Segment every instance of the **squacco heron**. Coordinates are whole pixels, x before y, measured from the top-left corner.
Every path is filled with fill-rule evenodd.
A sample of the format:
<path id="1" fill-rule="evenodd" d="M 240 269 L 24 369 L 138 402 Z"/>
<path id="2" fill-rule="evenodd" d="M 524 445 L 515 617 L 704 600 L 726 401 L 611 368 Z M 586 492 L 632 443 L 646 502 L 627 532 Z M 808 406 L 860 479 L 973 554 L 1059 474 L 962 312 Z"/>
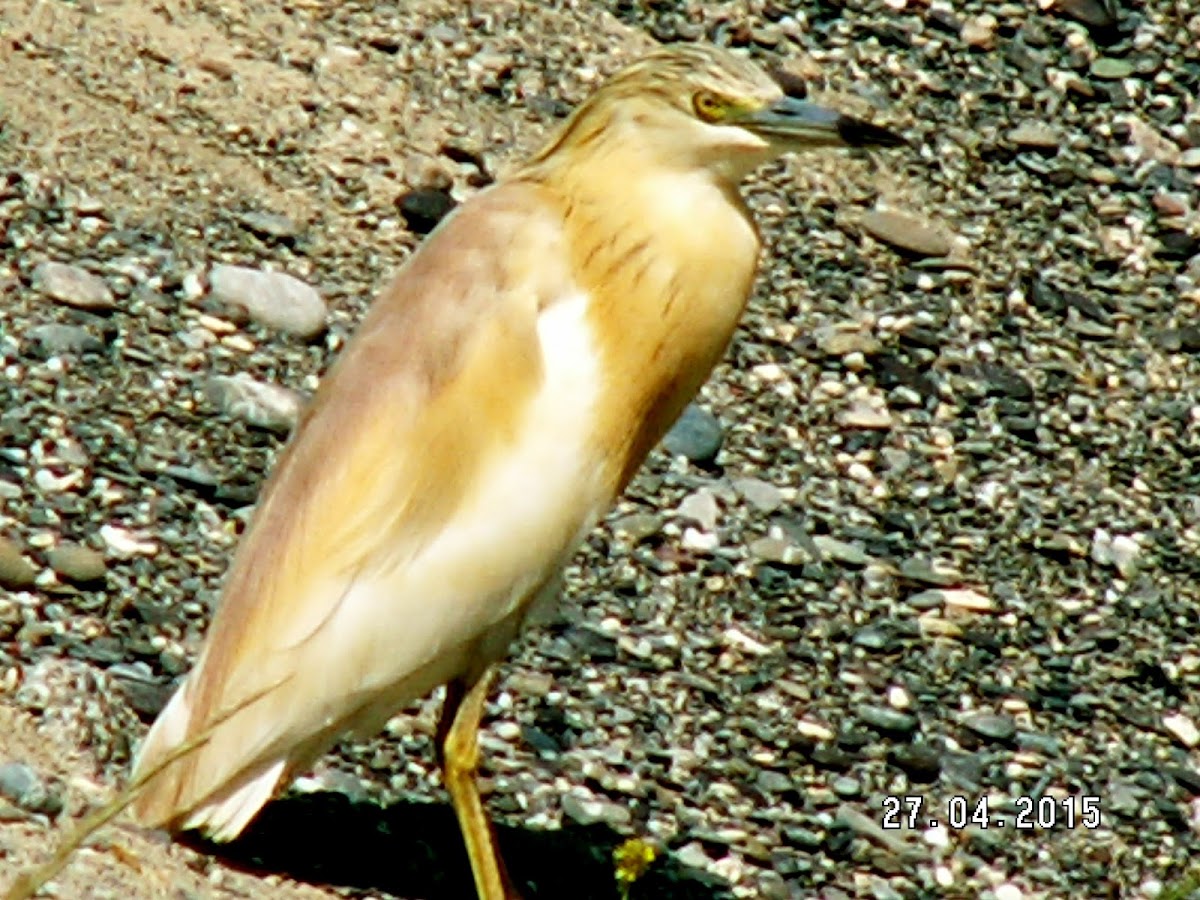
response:
<path id="1" fill-rule="evenodd" d="M 760 250 L 758 231 L 738 186 L 753 169 L 787 151 L 824 146 L 897 144 L 899 138 L 884 129 L 790 97 L 756 65 L 727 51 L 691 44 L 658 50 L 620 72 L 577 109 L 545 147 L 506 178 L 459 207 L 417 250 L 378 299 L 328 375 L 269 479 L 235 559 L 199 659 L 148 733 L 137 763 L 138 773 L 150 771 L 175 748 L 209 729 L 207 742 L 161 769 L 134 807 L 145 824 L 199 830 L 220 841 L 236 838 L 266 802 L 344 734 L 372 735 L 406 703 L 447 685 L 437 738 L 444 779 L 462 830 L 478 893 L 485 900 L 514 897 L 476 784 L 477 734 L 493 671 L 523 627 L 556 599 L 560 572 L 722 357 L 749 296 Z"/>

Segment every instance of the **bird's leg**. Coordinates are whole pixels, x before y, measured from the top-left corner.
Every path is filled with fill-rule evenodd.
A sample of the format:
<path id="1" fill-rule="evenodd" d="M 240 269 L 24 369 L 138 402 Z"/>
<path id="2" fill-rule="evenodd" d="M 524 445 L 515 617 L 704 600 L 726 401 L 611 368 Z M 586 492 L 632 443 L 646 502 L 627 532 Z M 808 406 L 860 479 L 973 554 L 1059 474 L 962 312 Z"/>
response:
<path id="1" fill-rule="evenodd" d="M 478 761 L 478 730 L 495 667 L 489 667 L 474 683 L 468 684 L 458 681 L 448 684 L 438 728 L 437 738 L 444 780 L 457 816 L 468 854 L 479 900 L 519 900 L 509 881 L 499 854 L 494 829 L 483 807 L 476 780 Z"/>

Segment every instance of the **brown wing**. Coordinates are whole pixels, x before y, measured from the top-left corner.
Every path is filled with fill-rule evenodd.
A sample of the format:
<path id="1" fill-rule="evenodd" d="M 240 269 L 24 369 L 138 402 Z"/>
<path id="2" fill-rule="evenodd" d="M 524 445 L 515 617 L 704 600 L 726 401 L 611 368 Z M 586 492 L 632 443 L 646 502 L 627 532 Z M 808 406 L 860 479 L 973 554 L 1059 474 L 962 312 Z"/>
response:
<path id="1" fill-rule="evenodd" d="M 282 780 L 324 750 L 357 716 L 426 686 L 405 680 L 439 681 L 456 673 L 455 639 L 470 636 L 504 613 L 514 587 L 512 572 L 490 567 L 473 582 L 447 553 L 425 572 L 411 572 L 425 549 L 437 545 L 496 457 L 516 439 L 524 410 L 543 378 L 536 322 L 540 311 L 563 293 L 567 275 L 546 263 L 561 235 L 558 223 L 531 186 L 497 187 L 468 203 L 424 244 L 378 301 L 322 385 L 310 411 L 276 465 L 235 560 L 198 664 L 152 728 L 136 766 L 139 774 L 230 710 L 263 693 L 217 727 L 203 747 L 174 763 L 150 783 L 134 809 L 146 823 L 205 828 L 219 838 L 235 836 Z M 446 579 L 462 603 L 431 611 L 421 593 L 437 592 L 433 578 Z M 536 571 L 540 557 L 517 561 Z"/>

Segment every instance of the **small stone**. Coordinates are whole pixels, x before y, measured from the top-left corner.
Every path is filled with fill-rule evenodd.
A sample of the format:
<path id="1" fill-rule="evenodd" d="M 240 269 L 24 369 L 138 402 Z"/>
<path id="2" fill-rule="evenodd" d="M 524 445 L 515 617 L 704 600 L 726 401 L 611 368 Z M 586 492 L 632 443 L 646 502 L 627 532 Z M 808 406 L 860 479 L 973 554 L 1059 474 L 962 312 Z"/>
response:
<path id="1" fill-rule="evenodd" d="M 29 329 L 25 334 L 25 339 L 36 346 L 43 357 L 71 354 L 81 355 L 90 352 L 97 352 L 103 349 L 104 343 L 83 327 L 56 323 L 49 323 Z"/>
<path id="2" fill-rule="evenodd" d="M 653 512 L 636 512 L 628 516 L 622 516 L 612 523 L 612 530 L 633 544 L 637 544 L 660 533 L 662 529 L 662 517 L 654 515 Z"/>
<path id="3" fill-rule="evenodd" d="M 682 866 L 686 868 L 705 870 L 712 863 L 701 842 L 693 841 L 674 852 L 675 860 Z"/>
<path id="4" fill-rule="evenodd" d="M 925 558 L 910 558 L 902 562 L 899 567 L 899 572 L 902 577 L 910 580 L 943 587 L 947 587 L 961 582 L 963 577 L 960 572 L 949 566 L 936 563 Z"/>
<path id="5" fill-rule="evenodd" d="M 752 541 L 748 548 L 750 555 L 764 562 L 780 564 L 786 566 L 801 566 L 811 561 L 811 557 L 803 548 L 786 538 L 765 537 Z"/>
<path id="6" fill-rule="evenodd" d="M 978 735 L 992 741 L 1005 742 L 1011 741 L 1016 736 L 1016 724 L 1010 716 L 987 713 L 974 713 L 963 717 L 961 723 L 967 728 Z"/>
<path id="7" fill-rule="evenodd" d="M 813 543 L 824 559 L 853 566 L 862 566 L 870 562 L 871 558 L 861 547 L 832 537 L 828 535 L 818 535 L 813 537 Z"/>
<path id="8" fill-rule="evenodd" d="M 0 587 L 12 590 L 21 590 L 31 587 L 35 582 L 37 570 L 22 554 L 20 546 L 15 542 L 5 538 L 0 538 Z"/>
<path id="9" fill-rule="evenodd" d="M 158 545 L 153 541 L 127 529 L 112 525 L 105 525 L 100 528 L 99 533 L 101 538 L 112 555 L 120 559 L 127 559 L 137 556 L 155 556 L 158 552 Z"/>
<path id="10" fill-rule="evenodd" d="M 1053 7 L 1056 11 L 1085 25 L 1091 30 L 1103 31 L 1111 28 L 1116 24 L 1116 20 L 1111 10 L 1111 4 L 1105 0 L 1055 0 Z"/>
<path id="11" fill-rule="evenodd" d="M 784 500 L 781 490 L 770 483 L 754 478 L 734 479 L 732 485 L 734 489 L 741 498 L 758 512 L 769 514 L 776 511 L 783 505 Z"/>
<path id="12" fill-rule="evenodd" d="M 637 513 L 619 518 L 612 523 L 613 530 L 633 544 L 637 544 L 660 533 L 664 523 L 662 518 L 658 515 L 646 513 Z"/>
<path id="13" fill-rule="evenodd" d="M 77 308 L 95 311 L 106 311 L 115 308 L 114 296 L 104 280 L 80 267 L 56 262 L 45 262 L 38 266 L 33 273 L 32 282 L 33 287 L 52 299 Z"/>
<path id="14" fill-rule="evenodd" d="M 715 494 L 710 489 L 701 489 L 687 496 L 680 504 L 676 510 L 676 514 L 679 518 L 694 522 L 707 532 L 715 531 L 720 514 L 720 508 Z"/>
<path id="15" fill-rule="evenodd" d="M 1039 149 L 1056 149 L 1062 144 L 1062 135 L 1057 128 L 1047 123 L 1039 121 L 1026 121 L 1019 124 L 1007 132 L 1006 136 L 1009 141 L 1019 147 L 1025 147 Z"/>
<path id="16" fill-rule="evenodd" d="M 723 444 L 723 430 L 720 423 L 712 413 L 697 405 L 690 404 L 664 438 L 663 447 L 671 455 L 686 457 L 689 461 L 703 465 L 713 463 Z"/>
<path id="17" fill-rule="evenodd" d="M 980 612 L 989 611 L 993 608 L 992 601 L 985 595 L 970 589 L 934 589 L 911 595 L 907 601 L 920 609 L 928 609 L 941 605 Z"/>
<path id="18" fill-rule="evenodd" d="M 968 46 L 978 49 L 992 49 L 995 45 L 996 34 L 999 23 L 995 16 L 986 13 L 970 18 L 964 23 L 960 34 L 963 40 Z"/>
<path id="19" fill-rule="evenodd" d="M 456 207 L 456 202 L 447 190 L 436 188 L 419 188 L 410 191 L 401 196 L 398 201 L 399 209 L 409 230 L 416 234 L 424 235 L 429 233 Z"/>
<path id="20" fill-rule="evenodd" d="M 99 583 L 105 580 L 107 573 L 107 565 L 103 554 L 80 544 L 65 542 L 46 552 L 47 561 L 55 572 L 70 582 L 82 585 Z"/>
<path id="21" fill-rule="evenodd" d="M 885 706 L 869 705 L 863 705 L 858 712 L 859 718 L 868 725 L 880 731 L 903 736 L 911 734 L 918 728 L 918 719 L 914 716 Z"/>
<path id="22" fill-rule="evenodd" d="M 25 810 L 35 813 L 54 815 L 62 810 L 62 800 L 49 790 L 46 784 L 33 768 L 24 763 L 12 761 L 0 765 L 0 796 L 10 801 Z"/>
<path id="23" fill-rule="evenodd" d="M 831 356 L 844 357 L 854 353 L 860 353 L 864 356 L 872 356 L 879 353 L 882 348 L 882 342 L 871 333 L 862 329 L 856 322 L 847 326 L 827 326 L 816 329 L 813 336 L 817 347 L 823 352 Z"/>
<path id="24" fill-rule="evenodd" d="M 252 426 L 284 434 L 289 432 L 295 427 L 304 405 L 304 398 L 297 392 L 279 385 L 258 381 L 243 372 L 232 376 L 215 376 L 209 379 L 205 386 L 205 393 L 208 400 L 230 418 L 243 421 Z"/>
<path id="25" fill-rule="evenodd" d="M 757 784 L 760 790 L 768 794 L 783 794 L 792 790 L 794 786 L 793 779 L 786 774 L 770 770 L 761 770 L 757 777 Z"/>
<path id="26" fill-rule="evenodd" d="M 1200 730 L 1190 718 L 1182 714 L 1172 714 L 1164 717 L 1162 721 L 1163 727 L 1186 747 L 1191 749 L 1200 744 Z"/>
<path id="27" fill-rule="evenodd" d="M 625 807 L 607 800 L 581 798 L 569 792 L 563 797 L 562 804 L 564 814 L 580 825 L 589 825 L 601 823 L 616 827 L 628 825 L 632 818 L 630 812 Z"/>
<path id="28" fill-rule="evenodd" d="M 876 207 L 862 215 L 862 227 L 872 236 L 892 246 L 919 256 L 932 257 L 941 257 L 949 255 L 953 247 L 951 238 L 942 227 L 919 214 L 880 207 Z"/>
<path id="29" fill-rule="evenodd" d="M 221 306 L 231 312 L 244 314 L 259 324 L 307 339 L 320 334 L 326 327 L 326 303 L 313 287 L 287 274 L 228 265 L 215 265 L 210 273 L 209 278 L 212 298 Z"/>
<path id="30" fill-rule="evenodd" d="M 1200 147 L 1192 147 L 1182 152 L 1179 158 L 1178 164 L 1184 168 L 1200 168 Z"/>
<path id="31" fill-rule="evenodd" d="M 275 213 L 252 211 L 239 216 L 240 223 L 251 232 L 263 237 L 269 237 L 284 240 L 291 240 L 297 237 L 300 231 L 299 225 L 285 215 Z"/>
<path id="32" fill-rule="evenodd" d="M 834 778 L 830 786 L 835 793 L 842 799 L 854 799 L 861 795 L 862 789 L 862 784 L 858 779 L 848 776 L 839 776 Z"/>
<path id="33" fill-rule="evenodd" d="M 1135 71 L 1132 63 L 1126 60 L 1109 57 L 1098 57 L 1090 64 L 1090 71 L 1093 76 L 1102 80 L 1120 80 L 1128 77 Z"/>
<path id="34" fill-rule="evenodd" d="M 838 423 L 847 427 L 868 430 L 884 430 L 892 428 L 893 422 L 890 412 L 886 407 L 882 407 L 861 401 L 852 404 L 849 408 L 839 411 L 837 418 Z"/>
<path id="35" fill-rule="evenodd" d="M 890 758 L 892 763 L 906 773 L 914 783 L 929 783 L 938 779 L 942 765 L 941 755 L 935 747 L 926 743 L 915 743 L 898 746 L 891 754 Z"/>

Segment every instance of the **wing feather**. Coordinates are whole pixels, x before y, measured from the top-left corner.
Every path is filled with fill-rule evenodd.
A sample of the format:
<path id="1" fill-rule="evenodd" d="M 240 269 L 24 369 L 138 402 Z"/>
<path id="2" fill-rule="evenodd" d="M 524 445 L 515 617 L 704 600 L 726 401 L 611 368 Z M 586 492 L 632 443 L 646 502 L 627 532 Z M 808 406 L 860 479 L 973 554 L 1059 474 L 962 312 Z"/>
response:
<path id="1" fill-rule="evenodd" d="M 427 240 L 377 302 L 330 373 L 264 488 L 259 507 L 237 553 L 199 661 L 151 730 L 138 761 L 136 775 L 256 693 L 268 692 L 217 726 L 205 746 L 170 765 L 150 782 L 134 810 L 145 823 L 207 828 L 221 838 L 235 837 L 281 782 L 306 766 L 348 728 L 379 717 L 469 665 L 471 645 L 553 575 L 580 526 L 568 518 L 533 522 L 511 530 L 521 547 L 488 547 L 507 536 L 481 523 L 466 541 L 454 535 L 464 516 L 487 523 L 477 506 L 483 483 L 522 461 L 514 456 L 545 375 L 538 317 L 571 291 L 569 273 L 549 264 L 562 237 L 560 220 L 532 185 L 491 188 L 464 206 Z"/>

